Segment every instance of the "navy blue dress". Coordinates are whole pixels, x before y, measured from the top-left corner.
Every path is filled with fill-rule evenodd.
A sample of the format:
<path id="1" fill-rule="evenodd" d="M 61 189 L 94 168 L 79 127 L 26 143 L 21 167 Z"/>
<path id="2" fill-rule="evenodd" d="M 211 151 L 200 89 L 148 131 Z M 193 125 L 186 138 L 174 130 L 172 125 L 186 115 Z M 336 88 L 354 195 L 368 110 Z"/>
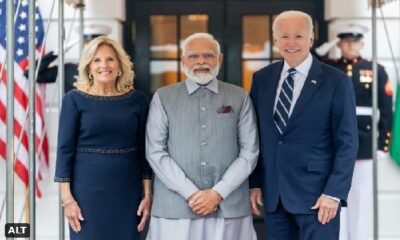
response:
<path id="1" fill-rule="evenodd" d="M 55 182 L 70 182 L 73 195 L 81 209 L 84 220 L 81 224 L 81 231 L 77 234 L 70 229 L 71 240 L 103 240 L 115 239 L 138 240 L 139 236 L 137 229 L 139 219 L 136 214 L 142 195 L 142 178 L 151 178 L 152 172 L 145 158 L 145 127 L 148 108 L 148 102 L 144 94 L 136 90 L 131 91 L 121 96 L 93 96 L 78 90 L 74 90 L 67 93 L 63 99 L 60 116 L 59 125 Z"/>

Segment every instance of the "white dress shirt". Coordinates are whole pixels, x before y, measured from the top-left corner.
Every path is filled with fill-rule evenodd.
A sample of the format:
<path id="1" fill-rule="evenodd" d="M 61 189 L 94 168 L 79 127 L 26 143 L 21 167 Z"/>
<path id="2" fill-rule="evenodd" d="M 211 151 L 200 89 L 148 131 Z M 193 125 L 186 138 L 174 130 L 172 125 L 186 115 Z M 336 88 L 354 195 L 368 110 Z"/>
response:
<path id="1" fill-rule="evenodd" d="M 293 91 L 292 102 L 289 113 L 289 118 L 291 115 L 293 110 L 299 96 L 304 85 L 305 81 L 307 77 L 312 64 L 313 59 L 311 54 L 309 53 L 307 57 L 300 65 L 295 68 L 297 72 L 293 75 L 294 84 Z M 284 65 L 281 73 L 280 78 L 277 89 L 274 107 L 274 111 L 275 113 L 277 103 L 278 101 L 283 82 L 287 77 L 289 74 L 288 70 L 291 68 L 288 63 L 284 60 Z"/>

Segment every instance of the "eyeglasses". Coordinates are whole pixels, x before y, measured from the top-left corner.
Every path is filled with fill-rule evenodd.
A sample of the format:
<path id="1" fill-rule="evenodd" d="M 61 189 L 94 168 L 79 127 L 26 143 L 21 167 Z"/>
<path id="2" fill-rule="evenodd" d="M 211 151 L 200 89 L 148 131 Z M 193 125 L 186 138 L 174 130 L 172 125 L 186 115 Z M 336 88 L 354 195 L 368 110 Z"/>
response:
<path id="1" fill-rule="evenodd" d="M 201 55 L 206 61 L 215 59 L 217 55 L 211 52 L 206 52 L 204 53 L 190 53 L 186 54 L 185 58 L 186 57 L 189 61 L 195 61 L 199 59 Z"/>

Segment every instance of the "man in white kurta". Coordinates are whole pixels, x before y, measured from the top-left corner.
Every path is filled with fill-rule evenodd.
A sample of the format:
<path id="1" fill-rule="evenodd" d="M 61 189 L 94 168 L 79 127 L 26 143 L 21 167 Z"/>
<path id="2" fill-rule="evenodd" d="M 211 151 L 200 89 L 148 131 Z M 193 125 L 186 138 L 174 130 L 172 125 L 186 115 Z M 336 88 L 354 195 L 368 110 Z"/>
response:
<path id="1" fill-rule="evenodd" d="M 153 209 L 147 240 L 256 240 L 249 203 L 248 177 L 255 167 L 259 152 L 258 137 L 254 111 L 251 101 L 243 89 L 216 79 L 222 59 L 219 43 L 208 33 L 197 33 L 188 37 L 183 43 L 182 66 L 187 76 L 186 81 L 159 89 L 154 95 L 150 107 L 146 132 L 146 152 L 147 158 L 155 173 Z"/>

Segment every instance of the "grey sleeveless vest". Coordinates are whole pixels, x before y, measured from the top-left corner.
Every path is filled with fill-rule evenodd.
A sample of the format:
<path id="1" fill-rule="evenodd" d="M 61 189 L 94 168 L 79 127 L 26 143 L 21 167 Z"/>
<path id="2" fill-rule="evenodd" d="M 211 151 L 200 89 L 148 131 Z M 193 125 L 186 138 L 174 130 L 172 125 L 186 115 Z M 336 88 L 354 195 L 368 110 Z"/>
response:
<path id="1" fill-rule="evenodd" d="M 238 139 L 238 126 L 240 110 L 242 109 L 246 95 L 243 89 L 218 80 L 218 94 L 206 88 L 201 88 L 189 95 L 185 82 L 161 88 L 158 92 L 162 105 L 168 119 L 168 151 L 170 156 L 184 172 L 189 179 L 200 189 L 212 188 L 222 177 L 226 170 L 236 158 L 239 152 Z M 154 184 L 154 194 L 152 216 L 167 218 L 196 218 L 200 217 L 192 211 L 187 202 L 182 196 L 170 190 L 155 175 Z M 219 209 L 207 217 L 236 218 L 250 215 L 248 180 L 221 202 Z"/>

